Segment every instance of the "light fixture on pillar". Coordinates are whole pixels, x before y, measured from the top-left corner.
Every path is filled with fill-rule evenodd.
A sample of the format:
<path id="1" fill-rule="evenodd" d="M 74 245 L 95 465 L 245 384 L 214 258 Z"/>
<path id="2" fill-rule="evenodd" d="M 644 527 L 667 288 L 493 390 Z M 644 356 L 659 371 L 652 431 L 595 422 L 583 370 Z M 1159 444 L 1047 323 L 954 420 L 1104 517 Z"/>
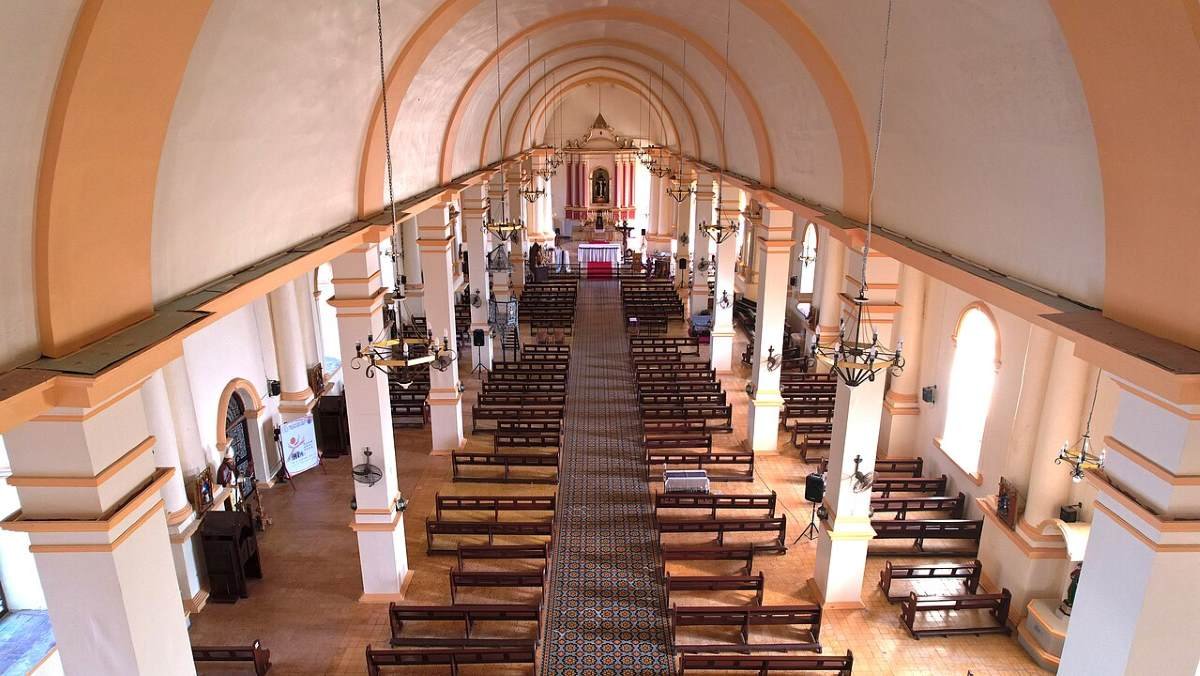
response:
<path id="1" fill-rule="evenodd" d="M 424 343 L 418 339 L 388 339 L 375 341 L 373 335 L 368 335 L 366 348 L 359 342 L 355 346 L 356 355 L 349 364 L 354 371 L 366 368 L 365 376 L 372 379 L 379 372 L 384 373 L 401 387 L 406 389 L 414 383 L 413 375 L 415 367 L 431 363 L 434 359 L 428 350 L 423 350 L 424 354 L 418 356 L 410 354 L 410 343 Z M 395 354 L 397 348 L 400 348 L 400 356 Z"/>
<path id="2" fill-rule="evenodd" d="M 723 290 L 721 297 L 717 304 L 720 308 L 725 309 L 729 308 L 732 303 L 727 290 Z"/>
<path id="3" fill-rule="evenodd" d="M 768 355 L 765 361 L 766 366 L 768 371 L 772 372 L 780 369 L 782 365 L 782 355 L 775 355 L 775 349 L 773 345 L 768 348 Z"/>
<path id="4" fill-rule="evenodd" d="M 454 363 L 457 357 L 455 351 L 451 348 L 448 333 L 444 335 L 440 344 L 433 339 L 432 331 L 429 335 L 430 354 L 432 358 L 430 366 L 440 372 L 444 372 L 450 368 Z"/>
<path id="5" fill-rule="evenodd" d="M 1092 452 L 1090 436 L 1092 420 L 1098 392 L 1101 373 L 1098 372 L 1091 406 L 1083 435 L 1074 445 L 1070 445 L 1065 441 L 1055 460 L 1055 464 L 1067 463 L 1071 468 L 1070 476 L 1073 482 L 1079 483 L 1085 478 L 1085 470 L 1097 470 L 1103 468 L 1105 461 L 1105 456 L 1103 450 L 1098 453 Z"/>
<path id="6" fill-rule="evenodd" d="M 873 381 L 882 369 L 897 377 L 902 372 L 904 365 L 902 354 L 903 340 L 898 341 L 894 351 L 880 344 L 877 333 L 871 324 L 867 293 L 867 267 L 873 230 L 873 203 L 878 175 L 880 142 L 884 111 L 884 96 L 886 89 L 886 66 L 893 4 L 889 1 L 882 55 L 880 92 L 875 134 L 872 166 L 877 168 L 872 174 L 868 199 L 866 233 L 861 252 L 860 289 L 853 301 L 853 308 L 849 324 L 844 316 L 839 322 L 839 335 L 832 345 L 821 345 L 819 333 L 812 346 L 812 356 L 830 366 L 832 372 L 849 387 L 855 387 L 865 382 Z M 865 338 L 869 330 L 869 343 Z"/>

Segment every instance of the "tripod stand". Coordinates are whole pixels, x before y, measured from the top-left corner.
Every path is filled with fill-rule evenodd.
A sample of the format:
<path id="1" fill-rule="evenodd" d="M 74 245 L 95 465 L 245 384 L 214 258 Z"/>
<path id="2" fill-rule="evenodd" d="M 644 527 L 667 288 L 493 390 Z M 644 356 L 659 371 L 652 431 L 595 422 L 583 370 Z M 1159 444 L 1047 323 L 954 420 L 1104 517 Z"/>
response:
<path id="1" fill-rule="evenodd" d="M 802 531 L 800 535 L 796 537 L 792 544 L 795 544 L 806 537 L 810 540 L 815 539 L 818 531 L 817 518 L 818 502 L 811 502 L 810 524 Z"/>
<path id="2" fill-rule="evenodd" d="M 482 361 L 482 352 L 483 346 L 476 346 L 476 351 L 475 366 L 470 373 L 479 379 L 483 379 L 485 373 L 490 373 L 490 370 L 486 367 Z"/>

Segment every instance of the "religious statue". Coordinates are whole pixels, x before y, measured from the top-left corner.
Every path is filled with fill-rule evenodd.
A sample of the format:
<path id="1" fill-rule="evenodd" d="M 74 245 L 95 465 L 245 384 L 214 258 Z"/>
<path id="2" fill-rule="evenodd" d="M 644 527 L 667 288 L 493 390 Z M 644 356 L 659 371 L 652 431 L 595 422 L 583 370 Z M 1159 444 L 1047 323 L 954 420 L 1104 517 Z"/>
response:
<path id="1" fill-rule="evenodd" d="M 592 191 L 591 202 L 596 203 L 608 204 L 609 200 L 609 176 L 607 171 L 603 168 L 598 168 L 593 172 L 592 179 Z"/>
<path id="2" fill-rule="evenodd" d="M 1058 609 L 1061 614 L 1069 617 L 1071 614 L 1081 573 L 1082 563 L 1077 563 L 1069 575 L 1069 583 L 1066 594 L 1066 598 L 1062 601 Z"/>

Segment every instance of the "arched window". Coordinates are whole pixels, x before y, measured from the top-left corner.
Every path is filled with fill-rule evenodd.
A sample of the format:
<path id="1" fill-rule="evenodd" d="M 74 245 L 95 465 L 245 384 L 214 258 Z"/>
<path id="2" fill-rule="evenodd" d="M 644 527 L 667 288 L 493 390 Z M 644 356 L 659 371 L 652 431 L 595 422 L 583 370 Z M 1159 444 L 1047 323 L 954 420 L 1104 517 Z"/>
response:
<path id="1" fill-rule="evenodd" d="M 948 386 L 948 402 L 943 436 L 941 442 L 943 450 L 968 474 L 977 474 L 984 429 L 990 407 L 999 361 L 999 349 L 997 329 L 994 321 L 986 307 L 977 304 L 968 307 L 961 316 L 953 339 L 955 345 Z"/>
<path id="2" fill-rule="evenodd" d="M 800 256 L 802 257 L 799 284 L 799 294 L 810 294 L 814 292 L 815 276 L 815 265 L 817 250 L 817 232 L 815 224 L 809 223 L 806 227 L 802 243 Z"/>

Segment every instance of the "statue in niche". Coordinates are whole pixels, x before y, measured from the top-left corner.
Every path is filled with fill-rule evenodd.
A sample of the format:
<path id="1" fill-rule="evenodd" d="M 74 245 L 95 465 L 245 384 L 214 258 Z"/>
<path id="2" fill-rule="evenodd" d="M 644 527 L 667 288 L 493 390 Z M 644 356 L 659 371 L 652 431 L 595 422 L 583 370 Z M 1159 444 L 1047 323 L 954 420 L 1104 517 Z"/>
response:
<path id="1" fill-rule="evenodd" d="M 608 204 L 609 200 L 609 189 L 610 181 L 608 172 L 603 168 L 597 168 L 592 175 L 592 194 L 591 199 L 592 203 Z"/>

